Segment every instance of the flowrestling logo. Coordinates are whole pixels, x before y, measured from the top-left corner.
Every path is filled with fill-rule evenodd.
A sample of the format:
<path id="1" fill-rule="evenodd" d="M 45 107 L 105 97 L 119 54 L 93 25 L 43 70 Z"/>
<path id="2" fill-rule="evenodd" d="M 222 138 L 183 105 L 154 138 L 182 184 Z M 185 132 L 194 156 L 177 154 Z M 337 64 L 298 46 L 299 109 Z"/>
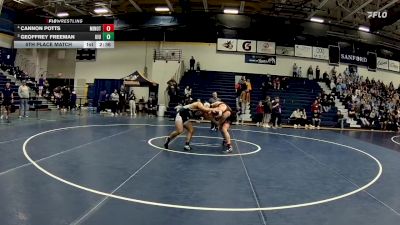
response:
<path id="1" fill-rule="evenodd" d="M 380 12 L 376 11 L 370 11 L 366 12 L 368 13 L 368 18 L 387 18 L 388 14 L 387 11 Z"/>

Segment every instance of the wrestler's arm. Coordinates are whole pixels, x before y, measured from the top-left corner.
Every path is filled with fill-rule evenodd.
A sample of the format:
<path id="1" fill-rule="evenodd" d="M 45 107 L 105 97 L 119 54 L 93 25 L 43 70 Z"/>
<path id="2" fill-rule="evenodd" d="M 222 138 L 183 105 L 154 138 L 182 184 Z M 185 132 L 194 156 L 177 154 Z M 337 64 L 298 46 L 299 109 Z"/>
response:
<path id="1" fill-rule="evenodd" d="M 213 109 L 209 108 L 204 107 L 204 105 L 200 102 L 196 102 L 196 107 L 200 110 L 204 112 L 209 112 Z"/>

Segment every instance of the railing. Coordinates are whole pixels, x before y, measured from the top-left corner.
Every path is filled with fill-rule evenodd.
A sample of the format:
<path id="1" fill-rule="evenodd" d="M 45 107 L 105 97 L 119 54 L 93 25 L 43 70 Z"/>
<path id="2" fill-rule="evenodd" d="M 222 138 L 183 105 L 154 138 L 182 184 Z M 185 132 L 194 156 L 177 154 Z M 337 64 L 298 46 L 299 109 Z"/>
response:
<path id="1" fill-rule="evenodd" d="M 172 61 L 182 61 L 182 56 L 183 58 L 182 51 L 183 50 L 177 49 L 155 49 L 153 55 L 153 57 L 154 61 L 159 60 Z"/>

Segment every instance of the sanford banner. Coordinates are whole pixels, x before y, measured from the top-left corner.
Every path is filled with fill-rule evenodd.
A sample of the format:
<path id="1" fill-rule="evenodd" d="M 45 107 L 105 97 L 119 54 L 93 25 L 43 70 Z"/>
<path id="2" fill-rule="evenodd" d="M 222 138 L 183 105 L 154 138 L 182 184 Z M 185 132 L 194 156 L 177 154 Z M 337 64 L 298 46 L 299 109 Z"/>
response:
<path id="1" fill-rule="evenodd" d="M 272 65 L 276 65 L 276 56 L 263 55 L 245 54 L 245 63 L 265 64 Z"/>
<path id="2" fill-rule="evenodd" d="M 340 62 L 343 63 L 353 64 L 358 65 L 367 66 L 368 64 L 367 55 L 362 54 L 352 53 L 352 51 L 347 51 L 341 48 L 340 51 Z"/>

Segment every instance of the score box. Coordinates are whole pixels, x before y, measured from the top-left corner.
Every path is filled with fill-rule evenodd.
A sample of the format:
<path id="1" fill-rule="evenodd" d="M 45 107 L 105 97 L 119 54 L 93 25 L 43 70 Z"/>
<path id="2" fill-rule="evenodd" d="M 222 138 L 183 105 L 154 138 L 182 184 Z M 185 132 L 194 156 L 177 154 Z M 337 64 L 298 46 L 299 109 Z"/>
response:
<path id="1" fill-rule="evenodd" d="M 114 32 L 114 24 L 103 24 L 103 32 Z"/>
<path id="2" fill-rule="evenodd" d="M 101 40 L 106 41 L 114 41 L 114 32 L 103 32 L 103 39 Z"/>

